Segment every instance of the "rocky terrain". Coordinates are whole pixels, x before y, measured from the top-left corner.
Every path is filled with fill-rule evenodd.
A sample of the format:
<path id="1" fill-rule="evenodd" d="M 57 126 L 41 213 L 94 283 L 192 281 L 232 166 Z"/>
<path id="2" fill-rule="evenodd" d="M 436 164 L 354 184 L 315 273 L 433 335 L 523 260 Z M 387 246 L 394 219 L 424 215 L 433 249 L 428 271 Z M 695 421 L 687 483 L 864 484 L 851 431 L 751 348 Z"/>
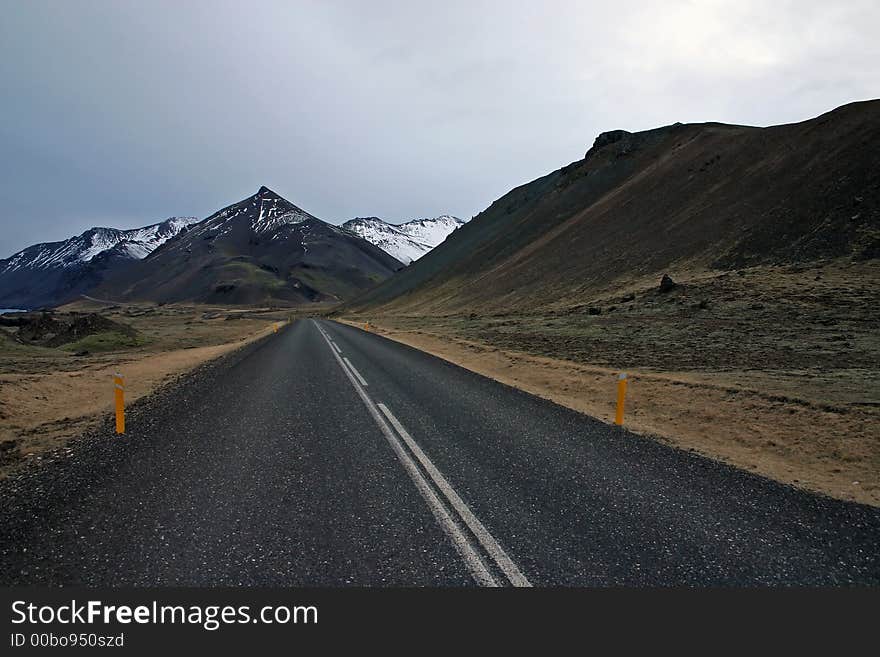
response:
<path id="1" fill-rule="evenodd" d="M 0 328 L 8 338 L 27 345 L 47 347 L 58 347 L 72 344 L 82 346 L 87 344 L 96 345 L 116 344 L 130 346 L 137 345 L 138 333 L 130 325 L 112 320 L 98 313 L 71 313 L 37 312 L 35 313 L 12 313 L 0 315 Z M 81 351 L 86 354 L 86 350 Z"/>

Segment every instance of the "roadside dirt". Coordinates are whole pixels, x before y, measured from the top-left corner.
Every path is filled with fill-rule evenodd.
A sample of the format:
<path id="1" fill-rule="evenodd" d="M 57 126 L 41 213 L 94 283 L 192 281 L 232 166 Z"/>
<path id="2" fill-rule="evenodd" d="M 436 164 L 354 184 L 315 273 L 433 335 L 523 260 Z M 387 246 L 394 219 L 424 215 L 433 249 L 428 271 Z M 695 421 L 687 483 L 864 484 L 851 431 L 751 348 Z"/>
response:
<path id="1" fill-rule="evenodd" d="M 92 303 L 86 310 L 100 312 L 113 320 L 134 327 L 144 338 L 143 344 L 133 348 L 122 347 L 89 354 L 18 344 L 7 338 L 0 345 L 0 478 L 26 461 L 40 458 L 45 451 L 64 447 L 68 441 L 94 426 L 113 411 L 113 372 L 122 372 L 126 382 L 126 404 L 131 403 L 200 364 L 221 356 L 271 332 L 275 323 L 288 318 L 288 312 L 256 308 L 246 313 L 218 308 L 176 306 L 162 307 L 143 305 L 101 307 Z M 71 307 L 82 312 L 83 304 Z"/>

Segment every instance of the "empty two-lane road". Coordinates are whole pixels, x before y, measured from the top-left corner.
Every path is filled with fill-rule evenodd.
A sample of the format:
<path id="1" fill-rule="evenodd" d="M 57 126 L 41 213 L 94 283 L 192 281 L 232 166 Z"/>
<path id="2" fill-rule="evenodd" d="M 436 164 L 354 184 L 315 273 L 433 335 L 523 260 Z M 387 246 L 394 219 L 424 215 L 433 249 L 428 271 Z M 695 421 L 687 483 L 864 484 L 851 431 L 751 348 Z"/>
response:
<path id="1" fill-rule="evenodd" d="M 82 442 L 71 456 L 0 484 L 0 584 L 531 586 L 821 584 L 880 583 L 880 510 L 811 495 L 636 436 L 471 373 L 426 354 L 356 328 L 324 320 L 303 320 L 198 372 L 135 406 L 124 439 L 101 433 Z"/>

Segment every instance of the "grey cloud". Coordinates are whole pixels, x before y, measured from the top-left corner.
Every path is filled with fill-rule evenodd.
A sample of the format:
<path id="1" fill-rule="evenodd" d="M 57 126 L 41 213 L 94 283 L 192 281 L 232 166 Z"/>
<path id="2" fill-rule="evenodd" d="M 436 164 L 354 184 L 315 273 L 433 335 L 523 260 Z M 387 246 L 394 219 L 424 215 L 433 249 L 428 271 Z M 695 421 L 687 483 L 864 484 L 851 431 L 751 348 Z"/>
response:
<path id="1" fill-rule="evenodd" d="M 0 33 L 0 148 L 0 258 L 34 241 L 60 239 L 95 224 L 131 227 L 177 214 L 204 216 L 266 184 L 321 218 L 337 223 L 356 215 L 377 215 L 393 220 L 446 213 L 470 217 L 510 188 L 580 157 L 599 131 L 615 128 L 640 129 L 678 121 L 718 120 L 762 125 L 805 119 L 844 103 L 878 95 L 880 13 L 873 2 L 395 2 L 65 2 L 4 2 Z"/>

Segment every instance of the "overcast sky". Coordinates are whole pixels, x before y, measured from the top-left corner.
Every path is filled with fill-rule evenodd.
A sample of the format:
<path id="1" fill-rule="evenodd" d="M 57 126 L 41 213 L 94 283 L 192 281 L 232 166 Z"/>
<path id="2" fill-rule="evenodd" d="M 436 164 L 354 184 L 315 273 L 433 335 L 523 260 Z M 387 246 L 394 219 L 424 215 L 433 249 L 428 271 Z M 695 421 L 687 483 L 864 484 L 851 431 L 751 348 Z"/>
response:
<path id="1" fill-rule="evenodd" d="M 468 219 L 511 188 L 581 157 L 599 132 L 619 128 L 638 130 L 671 123 L 709 120 L 764 125 L 803 120 L 848 102 L 880 96 L 880 10 L 876 1 L 706 1 L 682 2 L 445 1 L 186 2 L 60 0 L 55 2 L 3 0 L 0 11 L 0 258 L 34 242 L 61 239 L 95 225 L 135 227 L 176 215 L 203 216 L 254 193 L 262 183 L 324 220 L 338 223 L 352 217 L 375 215 L 393 221 L 450 213 Z"/>

